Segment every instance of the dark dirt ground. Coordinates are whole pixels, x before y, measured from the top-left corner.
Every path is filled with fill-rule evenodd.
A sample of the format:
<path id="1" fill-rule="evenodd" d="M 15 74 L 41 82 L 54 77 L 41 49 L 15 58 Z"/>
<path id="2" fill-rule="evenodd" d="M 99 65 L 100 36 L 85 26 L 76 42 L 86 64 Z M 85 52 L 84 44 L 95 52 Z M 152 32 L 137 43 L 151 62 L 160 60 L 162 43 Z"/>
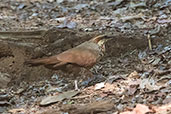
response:
<path id="1" fill-rule="evenodd" d="M 17 0 L 0 0 L 0 7 L 0 81 L 0 113 L 29 114 L 39 113 L 50 114 L 80 114 L 84 113 L 99 114 L 116 114 L 120 113 L 127 114 L 134 114 L 135 109 L 137 114 L 154 113 L 166 114 L 171 112 L 171 79 L 171 53 L 171 25 L 170 17 L 171 4 L 169 0 L 165 0 L 156 2 L 142 0 L 141 2 L 120 0 L 112 1 L 108 0 L 104 1 L 97 0 L 93 1 L 87 1 L 75 0 L 71 1 L 59 0 L 28 0 L 21 1 Z M 106 56 L 90 70 L 98 78 L 89 83 L 86 87 L 79 83 L 80 93 L 74 91 L 74 95 L 68 94 L 64 96 L 64 92 L 69 92 L 74 89 L 74 80 L 71 75 L 60 71 L 56 71 L 48 69 L 42 66 L 30 66 L 23 63 L 30 58 L 38 58 L 45 57 L 59 53 L 76 46 L 83 42 L 88 40 L 93 37 L 103 33 L 108 34 L 112 34 L 113 39 L 106 44 Z M 55 100 L 51 98 L 45 103 L 46 105 L 40 106 L 45 99 L 50 96 L 59 96 L 64 97 L 62 100 Z M 152 50 L 149 49 L 149 41 L 152 46 Z M 82 76 L 78 77 L 82 81 Z M 147 39 L 149 34 L 150 40 Z"/>

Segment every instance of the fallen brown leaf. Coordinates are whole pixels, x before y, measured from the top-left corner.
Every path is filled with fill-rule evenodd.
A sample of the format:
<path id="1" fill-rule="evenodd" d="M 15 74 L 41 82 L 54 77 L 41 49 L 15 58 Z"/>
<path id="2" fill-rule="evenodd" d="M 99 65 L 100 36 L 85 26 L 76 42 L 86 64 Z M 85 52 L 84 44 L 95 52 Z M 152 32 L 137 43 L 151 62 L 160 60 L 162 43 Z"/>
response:
<path id="1" fill-rule="evenodd" d="M 149 108 L 148 106 L 141 104 L 137 104 L 135 108 L 131 111 L 128 111 L 120 113 L 121 114 L 145 114 L 149 112 L 152 112 Z"/>

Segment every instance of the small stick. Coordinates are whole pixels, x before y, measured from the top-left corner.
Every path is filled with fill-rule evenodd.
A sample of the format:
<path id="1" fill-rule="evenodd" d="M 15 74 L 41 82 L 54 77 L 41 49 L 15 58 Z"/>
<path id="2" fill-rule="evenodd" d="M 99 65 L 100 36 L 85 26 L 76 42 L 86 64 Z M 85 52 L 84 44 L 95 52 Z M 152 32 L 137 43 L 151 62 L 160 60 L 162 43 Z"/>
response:
<path id="1" fill-rule="evenodd" d="M 147 36 L 149 47 L 150 50 L 152 50 L 152 45 L 150 35 L 149 33 Z"/>
<path id="2" fill-rule="evenodd" d="M 74 81 L 75 89 L 76 91 L 80 91 L 80 89 L 78 87 L 78 80 L 76 80 Z"/>

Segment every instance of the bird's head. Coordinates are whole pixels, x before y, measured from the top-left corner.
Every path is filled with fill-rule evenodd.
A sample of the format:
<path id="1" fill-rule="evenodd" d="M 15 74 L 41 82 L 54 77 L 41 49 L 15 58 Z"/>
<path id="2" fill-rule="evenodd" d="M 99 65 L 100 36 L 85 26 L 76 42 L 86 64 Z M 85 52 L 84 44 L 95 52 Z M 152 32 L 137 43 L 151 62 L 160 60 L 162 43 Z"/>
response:
<path id="1" fill-rule="evenodd" d="M 104 50 L 105 52 L 105 43 L 112 38 L 112 37 L 105 34 L 104 35 L 100 35 L 96 37 L 91 39 L 92 42 L 93 40 L 93 42 L 98 44 L 100 48 L 101 46 L 103 52 Z"/>

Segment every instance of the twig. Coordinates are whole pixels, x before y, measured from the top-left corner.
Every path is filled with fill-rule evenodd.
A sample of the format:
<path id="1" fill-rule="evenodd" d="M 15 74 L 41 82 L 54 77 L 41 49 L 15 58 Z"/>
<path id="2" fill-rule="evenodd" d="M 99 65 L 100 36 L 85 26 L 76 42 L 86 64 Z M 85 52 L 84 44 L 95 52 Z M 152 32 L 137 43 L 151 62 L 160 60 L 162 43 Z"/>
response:
<path id="1" fill-rule="evenodd" d="M 147 35 L 147 36 L 149 47 L 150 50 L 152 50 L 152 46 L 150 34 Z"/>

